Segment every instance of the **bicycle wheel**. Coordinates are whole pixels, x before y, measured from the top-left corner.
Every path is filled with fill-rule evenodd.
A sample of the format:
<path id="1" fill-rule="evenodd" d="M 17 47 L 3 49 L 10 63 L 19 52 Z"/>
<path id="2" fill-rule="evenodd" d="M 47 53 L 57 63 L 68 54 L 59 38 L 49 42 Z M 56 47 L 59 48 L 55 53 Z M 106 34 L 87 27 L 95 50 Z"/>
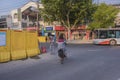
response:
<path id="1" fill-rule="evenodd" d="M 60 63 L 63 64 L 64 62 L 64 58 L 61 58 Z"/>

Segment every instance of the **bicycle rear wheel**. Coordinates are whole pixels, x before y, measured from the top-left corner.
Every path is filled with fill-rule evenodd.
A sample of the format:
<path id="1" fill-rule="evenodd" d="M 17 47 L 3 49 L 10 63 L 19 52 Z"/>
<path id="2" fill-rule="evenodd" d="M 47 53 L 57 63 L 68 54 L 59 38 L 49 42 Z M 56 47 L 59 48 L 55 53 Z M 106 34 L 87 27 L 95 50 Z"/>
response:
<path id="1" fill-rule="evenodd" d="M 63 64 L 64 62 L 64 58 L 61 58 L 60 63 Z"/>

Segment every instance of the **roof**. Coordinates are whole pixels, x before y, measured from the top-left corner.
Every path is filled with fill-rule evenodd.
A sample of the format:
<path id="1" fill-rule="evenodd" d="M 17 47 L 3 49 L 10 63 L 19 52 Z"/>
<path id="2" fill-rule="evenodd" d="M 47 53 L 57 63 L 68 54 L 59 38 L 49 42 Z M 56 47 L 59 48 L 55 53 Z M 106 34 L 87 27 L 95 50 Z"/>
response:
<path id="1" fill-rule="evenodd" d="M 37 2 L 33 1 L 30 1 L 28 2 L 22 6 L 18 8 L 11 11 L 11 12 L 18 9 L 21 9 L 21 13 L 22 12 L 29 8 L 30 7 L 38 8 L 37 7 Z M 42 4 L 39 4 L 39 8 L 43 8 Z"/>

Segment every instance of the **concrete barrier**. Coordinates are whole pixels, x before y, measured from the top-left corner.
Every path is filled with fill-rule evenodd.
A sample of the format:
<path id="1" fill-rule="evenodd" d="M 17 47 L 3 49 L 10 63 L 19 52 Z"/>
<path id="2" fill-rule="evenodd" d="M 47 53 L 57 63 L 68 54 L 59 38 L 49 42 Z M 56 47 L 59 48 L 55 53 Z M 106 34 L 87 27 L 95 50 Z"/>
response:
<path id="1" fill-rule="evenodd" d="M 39 42 L 46 42 L 46 36 L 39 36 L 38 38 Z"/>
<path id="2" fill-rule="evenodd" d="M 27 57 L 26 54 L 26 36 L 24 35 L 26 35 L 25 31 L 15 30 L 11 30 L 11 59 L 14 60 L 25 58 Z"/>
<path id="3" fill-rule="evenodd" d="M 1 30 L 0 28 L 0 62 L 4 62 L 12 60 L 16 60 L 25 58 L 35 56 L 39 54 L 40 52 L 38 42 L 39 42 L 38 39 L 37 32 L 35 31 L 29 32 L 29 31 L 13 30 Z"/>
<path id="4" fill-rule="evenodd" d="M 27 32 L 26 35 L 26 46 L 27 56 L 29 57 L 38 55 L 40 52 L 38 42 L 37 32 L 33 31 L 29 32 Z"/>
<path id="5" fill-rule="evenodd" d="M 0 30 L 0 62 L 3 62 L 10 61 L 10 31 L 8 30 Z"/>

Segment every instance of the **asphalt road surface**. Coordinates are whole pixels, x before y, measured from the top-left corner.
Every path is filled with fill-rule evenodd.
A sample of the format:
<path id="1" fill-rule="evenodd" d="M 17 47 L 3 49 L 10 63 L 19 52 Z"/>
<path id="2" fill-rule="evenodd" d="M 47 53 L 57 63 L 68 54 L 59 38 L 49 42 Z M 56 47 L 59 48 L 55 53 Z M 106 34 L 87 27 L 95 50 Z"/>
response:
<path id="1" fill-rule="evenodd" d="M 83 45 L 85 44 L 80 45 L 74 44 L 68 44 L 67 47 L 68 58 L 65 60 L 64 64 L 60 64 L 59 59 L 57 56 L 58 55 L 51 55 L 48 53 L 43 54 L 36 58 L 30 58 L 26 60 L 21 60 L 13 61 L 5 63 L 1 63 L 0 66 L 0 80 L 120 80 L 120 46 L 116 46 L 112 47 L 108 46 L 88 45 Z"/>

